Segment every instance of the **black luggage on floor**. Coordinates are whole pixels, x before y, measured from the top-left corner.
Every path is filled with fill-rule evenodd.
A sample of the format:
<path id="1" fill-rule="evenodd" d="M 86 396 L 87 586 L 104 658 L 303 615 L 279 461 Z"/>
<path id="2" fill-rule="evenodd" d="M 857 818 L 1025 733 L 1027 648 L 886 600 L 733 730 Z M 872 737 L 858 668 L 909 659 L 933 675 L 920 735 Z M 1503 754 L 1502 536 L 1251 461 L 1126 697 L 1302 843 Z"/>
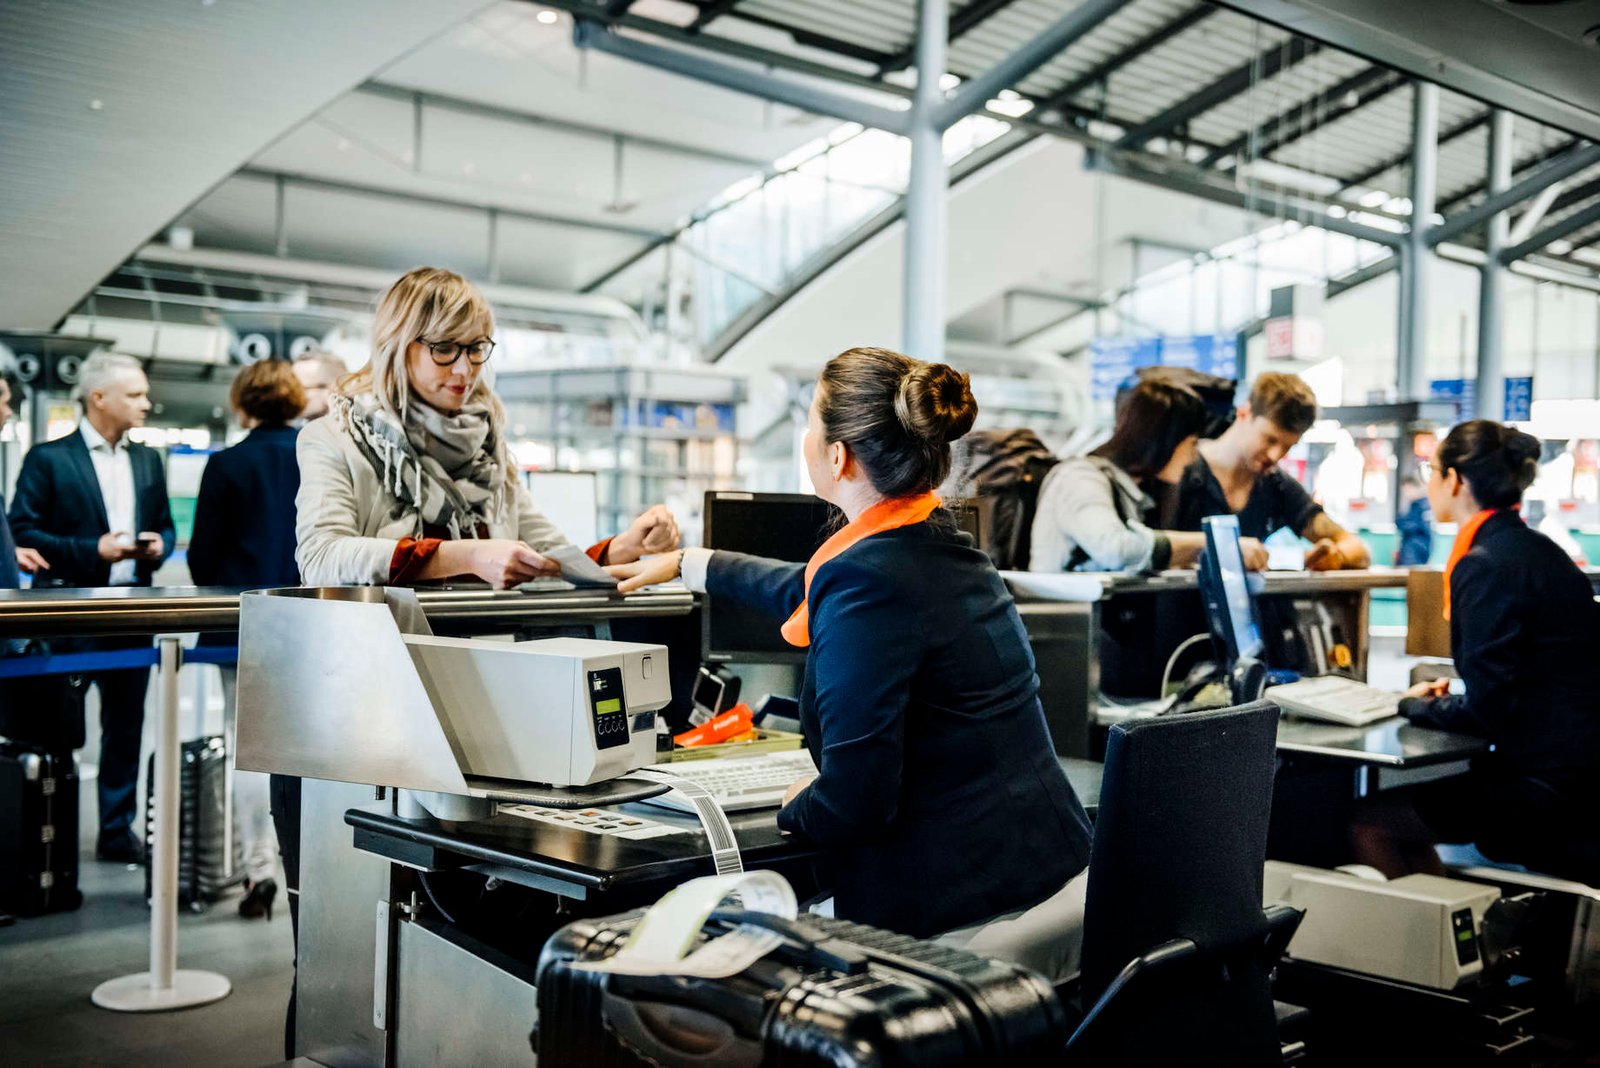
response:
<path id="1" fill-rule="evenodd" d="M 0 741 L 0 910 L 24 916 L 75 909 L 83 902 L 78 886 L 78 824 L 79 782 L 74 757 L 53 755 L 20 743 Z"/>
<path id="2" fill-rule="evenodd" d="M 854 1066 L 1033 1065 L 1059 1064 L 1068 1034 L 1066 1015 L 1049 982 L 1028 970 L 919 940 L 831 918 L 808 916 L 788 924 L 789 941 L 740 973 L 728 979 L 623 976 L 573 966 L 608 958 L 619 950 L 642 914 L 576 921 L 556 932 L 544 946 L 537 972 L 538 1023 L 531 1040 L 542 1068 L 704 1065 Z M 758 914 L 717 912 L 706 928 L 712 934 L 729 929 L 722 917 L 747 916 L 780 930 L 787 922 Z"/>
<path id="3" fill-rule="evenodd" d="M 237 833 L 231 835 L 233 864 L 227 863 L 227 837 L 224 833 L 225 793 L 228 758 L 223 737 L 211 736 L 181 743 L 178 890 L 180 904 L 198 911 L 217 899 L 227 887 L 242 879 L 242 843 Z M 144 840 L 146 849 L 145 893 L 148 900 L 152 890 L 148 858 L 153 855 L 154 811 L 150 799 L 155 793 L 154 754 L 148 759 Z"/>

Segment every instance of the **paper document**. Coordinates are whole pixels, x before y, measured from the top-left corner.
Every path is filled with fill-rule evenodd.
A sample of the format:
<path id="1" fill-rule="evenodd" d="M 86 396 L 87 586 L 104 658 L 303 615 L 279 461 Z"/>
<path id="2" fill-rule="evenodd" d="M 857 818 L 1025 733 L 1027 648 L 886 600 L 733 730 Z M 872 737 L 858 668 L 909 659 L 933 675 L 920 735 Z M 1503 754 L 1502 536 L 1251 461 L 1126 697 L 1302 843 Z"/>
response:
<path id="1" fill-rule="evenodd" d="M 573 545 L 564 545 L 542 554 L 560 564 L 562 578 L 580 588 L 599 588 L 616 589 L 618 581 L 608 574 L 581 549 Z"/>

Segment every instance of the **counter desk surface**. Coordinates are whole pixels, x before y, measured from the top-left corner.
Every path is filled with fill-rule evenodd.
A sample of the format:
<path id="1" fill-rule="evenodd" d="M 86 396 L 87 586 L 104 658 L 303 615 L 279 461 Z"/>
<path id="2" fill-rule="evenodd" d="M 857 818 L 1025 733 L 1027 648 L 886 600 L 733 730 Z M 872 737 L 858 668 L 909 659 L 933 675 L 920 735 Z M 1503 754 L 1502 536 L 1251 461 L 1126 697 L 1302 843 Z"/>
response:
<path id="1" fill-rule="evenodd" d="M 221 587 L 112 587 L 83 589 L 44 588 L 17 591 L 0 590 L 0 638 L 17 638 L 237 631 L 241 589 Z M 480 622 L 530 623 L 686 615 L 694 608 L 695 595 L 680 587 L 665 587 L 625 596 L 608 591 L 567 589 L 497 591 L 486 588 L 418 588 L 417 599 L 429 621 L 449 627 Z"/>

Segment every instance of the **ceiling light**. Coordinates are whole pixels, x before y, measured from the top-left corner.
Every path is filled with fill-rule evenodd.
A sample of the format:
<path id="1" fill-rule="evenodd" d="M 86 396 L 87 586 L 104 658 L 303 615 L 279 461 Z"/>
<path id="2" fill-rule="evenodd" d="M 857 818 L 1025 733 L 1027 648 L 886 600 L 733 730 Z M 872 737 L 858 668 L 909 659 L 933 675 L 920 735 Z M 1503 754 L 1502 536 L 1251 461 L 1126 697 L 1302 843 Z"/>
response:
<path id="1" fill-rule="evenodd" d="M 559 20 L 559 16 L 557 12 L 549 9 L 542 9 L 537 12 L 535 17 L 538 22 L 545 25 L 553 25 Z"/>
<path id="2" fill-rule="evenodd" d="M 1565 255 L 1571 252 L 1573 248 L 1572 242 L 1562 239 L 1558 239 L 1550 243 L 1547 247 L 1547 251 L 1554 255 Z"/>
<path id="3" fill-rule="evenodd" d="M 1362 206 L 1372 208 L 1377 208 L 1384 204 L 1389 198 L 1389 194 L 1381 190 L 1372 190 L 1362 195 L 1359 201 Z"/>

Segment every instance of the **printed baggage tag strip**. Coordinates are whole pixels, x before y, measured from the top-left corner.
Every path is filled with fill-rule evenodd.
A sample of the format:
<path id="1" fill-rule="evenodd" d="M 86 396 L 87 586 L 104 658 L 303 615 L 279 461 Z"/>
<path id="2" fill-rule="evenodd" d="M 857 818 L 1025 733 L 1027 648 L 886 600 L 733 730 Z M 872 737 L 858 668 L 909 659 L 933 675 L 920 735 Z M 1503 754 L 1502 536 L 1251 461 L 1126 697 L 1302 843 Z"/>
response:
<path id="1" fill-rule="evenodd" d="M 676 888 L 646 911 L 624 947 L 610 960 L 584 963 L 578 967 L 627 975 L 678 975 L 722 979 L 740 973 L 784 942 L 782 937 L 765 929 L 743 926 L 690 951 L 709 915 L 728 898 L 735 898 L 747 910 L 765 912 L 794 920 L 799 906 L 791 886 L 782 876 L 768 870 L 696 878 Z"/>

